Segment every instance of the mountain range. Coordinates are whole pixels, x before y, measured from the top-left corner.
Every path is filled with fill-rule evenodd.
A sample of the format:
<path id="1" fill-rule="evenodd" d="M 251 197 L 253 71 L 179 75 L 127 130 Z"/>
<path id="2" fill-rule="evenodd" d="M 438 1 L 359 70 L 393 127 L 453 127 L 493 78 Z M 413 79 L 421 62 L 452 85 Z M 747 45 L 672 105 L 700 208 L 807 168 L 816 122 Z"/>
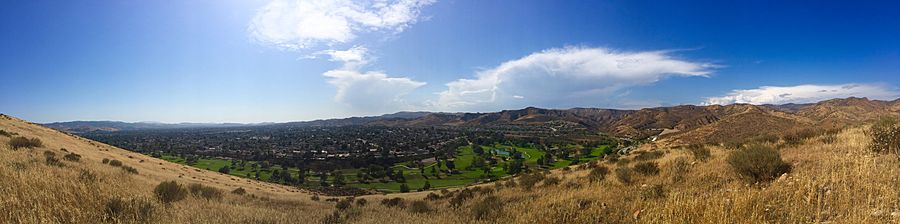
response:
<path id="1" fill-rule="evenodd" d="M 880 119 L 886 117 L 900 117 L 900 99 L 891 101 L 873 100 L 852 97 L 841 99 L 834 99 L 808 104 L 759 105 L 743 104 L 697 106 L 686 105 L 628 110 L 593 108 L 549 109 L 530 107 L 522 109 L 485 113 L 402 112 L 377 116 L 279 123 L 244 124 L 228 123 L 213 124 L 193 123 L 168 124 L 158 123 L 134 123 L 103 121 L 83 121 L 50 123 L 45 126 L 72 133 L 96 131 L 112 131 L 181 128 L 214 127 L 230 127 L 276 125 L 304 127 L 325 126 L 370 125 L 401 126 L 448 126 L 471 127 L 514 126 L 534 126 L 566 124 L 572 126 L 608 133 L 622 137 L 641 138 L 655 135 L 687 142 L 721 142 L 730 138 L 743 139 L 757 136 L 762 133 L 778 135 L 807 128 L 833 129 Z"/>

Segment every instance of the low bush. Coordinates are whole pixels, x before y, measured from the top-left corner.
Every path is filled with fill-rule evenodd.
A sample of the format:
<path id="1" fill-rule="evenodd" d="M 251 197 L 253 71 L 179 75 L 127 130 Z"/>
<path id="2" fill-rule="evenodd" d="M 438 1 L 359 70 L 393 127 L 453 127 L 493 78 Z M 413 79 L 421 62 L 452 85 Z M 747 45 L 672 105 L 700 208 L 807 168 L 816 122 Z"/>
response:
<path id="1" fill-rule="evenodd" d="M 641 187 L 641 198 L 645 200 L 655 199 L 659 198 L 663 198 L 665 195 L 663 187 L 660 185 L 646 185 Z"/>
<path id="2" fill-rule="evenodd" d="M 126 165 L 122 165 L 121 168 L 124 171 L 131 174 L 138 174 L 138 173 L 137 169 Z"/>
<path id="3" fill-rule="evenodd" d="M 174 181 L 165 181 L 156 186 L 154 190 L 154 194 L 159 201 L 165 204 L 168 204 L 182 200 L 186 197 L 187 191 L 181 185 Z"/>
<path id="4" fill-rule="evenodd" d="M 425 201 L 417 200 L 418 201 L 413 201 L 408 208 L 410 212 L 415 213 L 427 213 L 431 211 L 431 209 Z"/>
<path id="5" fill-rule="evenodd" d="M 340 200 L 336 202 L 335 207 L 336 209 L 341 210 L 345 210 L 351 207 L 352 205 L 352 199 L 350 198 L 345 198 L 347 199 Z"/>
<path id="6" fill-rule="evenodd" d="M 752 183 L 758 183 L 770 181 L 785 173 L 790 171 L 790 165 L 783 161 L 778 151 L 769 146 L 758 144 L 754 144 L 743 149 L 732 152 L 727 159 L 728 163 L 739 176 L 746 179 Z"/>
<path id="7" fill-rule="evenodd" d="M 706 146 L 699 144 L 692 144 L 687 147 L 694 159 L 698 161 L 707 161 L 710 157 L 711 159 L 711 152 Z"/>
<path id="8" fill-rule="evenodd" d="M 356 200 L 356 205 L 360 207 L 365 206 L 367 204 L 367 200 L 363 198 L 361 198 Z"/>
<path id="9" fill-rule="evenodd" d="M 107 164 L 111 161 L 107 158 L 103 158 L 105 159 L 102 159 L 102 163 L 105 164 Z"/>
<path id="10" fill-rule="evenodd" d="M 605 176 L 609 173 L 609 169 L 607 167 L 603 166 L 599 166 L 591 170 L 588 175 L 588 180 L 592 182 L 599 182 L 605 179 Z"/>
<path id="11" fill-rule="evenodd" d="M 647 176 L 653 176 L 658 175 L 660 171 L 657 163 L 655 162 L 643 162 L 636 164 L 634 167 L 634 171 L 640 174 Z"/>
<path id="12" fill-rule="evenodd" d="M 81 170 L 79 175 L 79 179 L 83 181 L 89 182 L 93 182 L 97 180 L 97 176 L 95 174 L 88 170 Z"/>
<path id="13" fill-rule="evenodd" d="M 648 152 L 642 151 L 637 153 L 639 154 L 633 158 L 635 159 L 633 160 L 639 161 L 652 160 L 657 159 L 662 157 L 664 153 L 661 151 L 652 151 Z"/>
<path id="14" fill-rule="evenodd" d="M 78 162 L 81 158 L 81 155 L 80 155 L 73 153 L 69 153 L 64 156 L 64 159 L 68 161 Z"/>
<path id="15" fill-rule="evenodd" d="M 632 174 L 631 176 L 632 170 L 627 167 L 617 167 L 615 171 L 616 178 L 622 183 L 627 185 L 632 183 Z"/>
<path id="16" fill-rule="evenodd" d="M 309 198 L 314 201 L 319 201 L 320 199 L 321 198 L 317 195 L 313 195 Z"/>
<path id="17" fill-rule="evenodd" d="M 900 124 L 895 120 L 886 119 L 872 126 L 868 133 L 871 137 L 871 142 L 869 146 L 870 150 L 877 153 L 892 154 L 900 154 Z"/>
<path id="18" fill-rule="evenodd" d="M 680 157 L 673 160 L 670 164 L 668 172 L 672 182 L 677 183 L 683 181 L 690 168 L 690 164 L 683 158 Z"/>
<path id="19" fill-rule="evenodd" d="M 544 187 L 545 186 L 551 186 L 558 185 L 561 181 L 561 179 L 557 177 L 546 177 L 542 182 Z M 491 189 L 486 189 L 489 190 Z"/>
<path id="20" fill-rule="evenodd" d="M 405 203 L 402 198 L 394 198 L 390 199 L 383 199 L 381 202 L 381 204 L 387 207 L 405 207 Z"/>
<path id="21" fill-rule="evenodd" d="M 449 201 L 451 207 L 460 207 L 463 203 L 469 199 L 474 197 L 474 193 L 469 189 L 464 189 L 458 193 L 452 196 L 452 197 Z"/>
<path id="22" fill-rule="evenodd" d="M 121 161 L 117 160 L 111 160 L 107 163 L 110 165 L 116 167 L 122 166 L 123 163 Z"/>
<path id="23" fill-rule="evenodd" d="M 437 194 L 433 192 L 429 193 L 425 198 L 425 200 L 433 201 L 435 200 L 439 200 L 441 197 Z"/>
<path id="24" fill-rule="evenodd" d="M 11 137 L 13 134 L 4 130 L 0 130 L 0 136 L 2 136 Z"/>
<path id="25" fill-rule="evenodd" d="M 104 209 L 104 221 L 111 223 L 151 223 L 156 208 L 151 201 L 140 199 L 125 200 L 118 198 L 113 198 L 108 200 Z"/>
<path id="26" fill-rule="evenodd" d="M 480 201 L 474 204 L 471 209 L 471 212 L 474 218 L 478 220 L 485 220 L 491 217 L 496 217 L 498 212 L 502 211 L 502 202 L 498 197 L 494 196 L 489 196 L 484 198 Z"/>
<path id="27" fill-rule="evenodd" d="M 222 191 L 216 188 L 195 183 L 188 186 L 189 192 L 194 196 L 199 198 L 203 198 L 209 200 L 218 200 L 222 198 Z"/>
<path id="28" fill-rule="evenodd" d="M 45 163 L 50 166 L 55 166 L 62 167 L 63 165 L 61 161 L 54 156 L 47 156 L 45 159 Z"/>
<path id="29" fill-rule="evenodd" d="M 29 139 L 24 137 L 14 137 L 9 140 L 8 144 L 12 149 L 16 150 L 22 148 L 35 148 L 42 147 L 43 145 L 41 140 L 37 138 L 33 138 Z"/>
<path id="30" fill-rule="evenodd" d="M 244 195 L 246 194 L 246 190 L 240 187 L 238 188 L 234 189 L 236 190 L 231 191 L 232 194 L 240 195 Z"/>
<path id="31" fill-rule="evenodd" d="M 536 184 L 544 179 L 545 177 L 543 174 L 539 173 L 532 173 L 534 174 L 530 174 L 522 175 L 519 179 L 518 177 L 519 186 L 526 190 L 531 190 L 532 187 Z"/>

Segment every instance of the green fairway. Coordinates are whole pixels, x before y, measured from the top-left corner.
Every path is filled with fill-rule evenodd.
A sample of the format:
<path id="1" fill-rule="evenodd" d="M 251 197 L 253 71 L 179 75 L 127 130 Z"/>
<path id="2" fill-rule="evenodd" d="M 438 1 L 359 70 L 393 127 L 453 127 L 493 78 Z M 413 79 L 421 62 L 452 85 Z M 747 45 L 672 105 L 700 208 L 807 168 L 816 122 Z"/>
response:
<path id="1" fill-rule="evenodd" d="M 493 158 L 497 163 L 488 166 L 489 172 L 473 166 L 476 155 L 471 145 L 458 148 L 454 158 L 455 170 L 453 174 L 448 173 L 447 164 L 434 162 L 424 165 L 424 176 L 418 168 L 407 168 L 408 162 L 400 162 L 391 167 L 396 173 L 399 169 L 402 173 L 411 192 L 423 188 L 427 180 L 432 189 L 463 186 L 511 175 L 503 167 L 512 160 L 510 151 L 514 150 L 520 152 L 525 165 L 536 169 L 538 160 L 547 154 L 545 152 L 533 147 L 524 147 L 500 144 L 482 146 L 483 151 L 490 154 L 485 156 Z M 270 180 L 274 171 L 283 172 L 282 168 L 278 165 L 272 165 L 268 168 L 263 168 L 261 163 L 253 161 L 239 162 L 233 166 L 233 161 L 224 159 L 212 158 L 199 158 L 191 166 L 212 171 L 217 171 L 223 167 L 230 167 L 229 175 L 255 179 L 258 171 L 260 180 Z M 347 185 L 359 188 L 376 190 L 388 192 L 399 192 L 402 184 L 394 181 L 387 181 L 387 179 L 371 180 L 367 183 L 362 183 L 357 176 L 361 169 L 342 169 L 342 174 Z M 591 150 L 590 154 L 578 158 L 579 163 L 595 160 L 612 151 L 609 146 L 602 145 Z M 319 186 L 319 176 L 308 174 L 302 186 L 310 187 Z M 545 167 L 555 169 L 571 165 L 573 161 L 564 159 L 558 159 Z M 172 155 L 164 155 L 160 158 L 175 163 L 187 165 L 187 159 Z M 297 178 L 299 170 L 291 167 L 288 172 L 293 178 Z M 434 177 L 431 168 L 437 166 L 439 175 Z M 334 182 L 334 177 L 329 177 L 328 182 Z M 569 145 L 570 148 L 581 147 L 577 145 Z"/>

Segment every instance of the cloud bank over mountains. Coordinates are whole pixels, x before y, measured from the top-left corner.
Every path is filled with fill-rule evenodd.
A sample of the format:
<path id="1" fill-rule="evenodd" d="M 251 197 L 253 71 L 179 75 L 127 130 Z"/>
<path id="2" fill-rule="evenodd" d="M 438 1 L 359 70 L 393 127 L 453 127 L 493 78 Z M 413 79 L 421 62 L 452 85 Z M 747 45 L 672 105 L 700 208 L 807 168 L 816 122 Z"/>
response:
<path id="1" fill-rule="evenodd" d="M 494 110 L 530 106 L 538 106 L 559 108 L 581 106 L 606 102 L 620 91 L 629 87 L 652 84 L 668 77 L 708 77 L 715 65 L 707 63 L 690 61 L 674 58 L 665 51 L 628 52 L 604 48 L 574 47 L 548 49 L 530 54 L 521 58 L 505 62 L 493 68 L 478 72 L 473 79 L 460 79 L 446 84 L 447 90 L 439 93 L 439 98 L 431 105 L 440 110 Z"/>
<path id="2" fill-rule="evenodd" d="M 737 103 L 758 104 L 811 103 L 834 98 L 861 97 L 866 97 L 871 99 L 892 100 L 900 97 L 900 91 L 884 85 L 872 84 L 863 84 L 847 83 L 849 84 L 829 85 L 817 85 L 811 84 L 792 86 L 764 86 L 754 89 L 744 89 L 734 90 L 723 96 L 709 97 L 701 104 L 708 105 L 724 105 Z"/>

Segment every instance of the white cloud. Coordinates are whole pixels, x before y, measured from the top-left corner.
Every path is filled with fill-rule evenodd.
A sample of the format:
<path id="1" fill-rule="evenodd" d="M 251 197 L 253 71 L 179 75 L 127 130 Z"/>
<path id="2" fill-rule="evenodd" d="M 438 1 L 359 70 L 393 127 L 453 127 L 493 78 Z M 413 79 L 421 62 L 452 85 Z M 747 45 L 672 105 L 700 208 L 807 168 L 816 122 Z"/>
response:
<path id="1" fill-rule="evenodd" d="M 388 77 L 388 75 L 381 72 L 375 72 L 371 71 L 363 73 L 352 70 L 331 70 L 322 75 L 330 78 L 329 83 L 337 88 L 337 92 L 335 100 L 344 104 L 357 112 L 372 113 L 380 113 L 395 112 L 398 110 L 410 108 L 409 104 L 402 98 L 419 87 L 426 85 L 426 83 L 417 81 L 407 78 Z"/>
<path id="2" fill-rule="evenodd" d="M 494 68 L 478 72 L 474 79 L 460 79 L 447 84 L 448 90 L 438 93 L 439 98 L 430 104 L 438 110 L 493 110 L 536 105 L 547 107 L 591 106 L 611 101 L 617 91 L 628 87 L 651 84 L 669 76 L 698 76 L 705 77 L 709 75 L 714 65 L 680 60 L 669 56 L 666 51 L 630 52 L 620 52 L 602 48 L 568 47 L 570 48 L 551 49 L 529 55 L 519 59 L 505 62 Z"/>
<path id="3" fill-rule="evenodd" d="M 868 84 L 852 84 L 826 85 L 812 85 L 812 84 L 793 86 L 763 86 L 756 89 L 752 89 L 734 90 L 724 96 L 706 98 L 704 105 L 711 105 L 715 104 L 724 105 L 737 103 L 758 104 L 811 103 L 834 98 L 859 97 L 866 97 L 872 99 L 896 99 L 900 94 L 897 90 L 882 85 Z"/>
<path id="4" fill-rule="evenodd" d="M 410 25 L 416 23 L 422 8 L 433 3 L 435 0 L 398 0 L 392 1 L 386 0 L 364 1 L 342 0 L 274 0 L 261 8 L 252 20 L 248 29 L 252 38 L 259 42 L 272 45 L 285 50 L 296 50 L 308 48 L 317 44 L 327 44 L 346 43 L 354 39 L 359 33 L 378 31 L 401 32 Z"/>
<path id="5" fill-rule="evenodd" d="M 342 70 L 357 70 L 361 67 L 367 64 L 372 60 L 368 54 L 368 49 L 364 47 L 360 46 L 356 46 L 346 50 L 326 50 L 318 52 L 311 56 L 313 59 L 317 55 L 326 55 L 330 56 L 329 61 L 338 62 L 342 62 L 343 64 Z"/>

